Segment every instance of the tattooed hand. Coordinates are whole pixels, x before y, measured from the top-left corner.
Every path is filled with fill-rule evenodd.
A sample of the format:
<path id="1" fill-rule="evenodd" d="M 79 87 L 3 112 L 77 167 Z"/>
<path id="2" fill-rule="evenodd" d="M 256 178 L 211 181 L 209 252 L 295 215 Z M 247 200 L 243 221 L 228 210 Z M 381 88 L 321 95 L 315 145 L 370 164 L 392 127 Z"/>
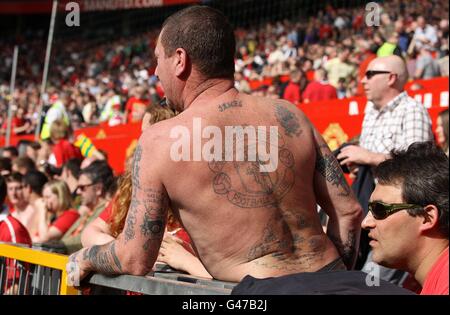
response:
<path id="1" fill-rule="evenodd" d="M 75 287 L 79 287 L 81 280 L 85 278 L 89 274 L 90 270 L 87 261 L 83 258 L 87 256 L 86 255 L 88 248 L 84 248 L 79 251 L 74 253 L 69 257 L 69 261 L 66 266 L 67 276 L 67 280 L 68 284 Z"/>

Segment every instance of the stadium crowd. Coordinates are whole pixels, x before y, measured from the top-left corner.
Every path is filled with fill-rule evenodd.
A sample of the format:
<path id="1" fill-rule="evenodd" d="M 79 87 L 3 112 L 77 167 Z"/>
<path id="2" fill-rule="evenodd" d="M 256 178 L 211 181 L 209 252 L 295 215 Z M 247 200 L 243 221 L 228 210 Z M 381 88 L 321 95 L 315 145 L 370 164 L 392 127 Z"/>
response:
<path id="1" fill-rule="evenodd" d="M 365 21 L 365 7 L 333 9 L 332 5 L 305 20 L 285 20 L 245 29 L 241 28 L 236 29 L 237 44 L 236 65 L 236 87 L 241 91 L 257 95 L 286 99 L 295 103 L 364 95 L 360 82 L 369 62 L 377 56 L 396 54 L 403 56 L 407 61 L 410 79 L 430 78 L 440 76 L 448 76 L 448 3 L 444 1 L 419 1 L 412 3 L 396 0 L 383 3 L 379 27 L 368 26 Z M 110 126 L 132 121 L 141 121 L 146 105 L 157 103 L 164 93 L 154 73 L 155 59 L 153 54 L 158 32 L 158 28 L 144 33 L 125 38 L 119 38 L 108 43 L 97 44 L 91 40 L 74 41 L 66 39 L 58 39 L 53 48 L 47 93 L 43 96 L 44 112 L 58 99 L 62 100 L 74 129 L 106 121 Z M 33 132 L 39 120 L 39 90 L 45 50 L 43 40 L 27 40 L 20 43 L 20 52 L 17 83 L 13 98 L 14 117 L 12 123 L 13 134 L 25 134 Z M 1 132 L 5 133 L 7 116 L 9 81 L 13 47 L 5 42 L 0 53 L 0 113 Z M 271 84 L 262 83 L 265 78 L 271 78 Z"/>

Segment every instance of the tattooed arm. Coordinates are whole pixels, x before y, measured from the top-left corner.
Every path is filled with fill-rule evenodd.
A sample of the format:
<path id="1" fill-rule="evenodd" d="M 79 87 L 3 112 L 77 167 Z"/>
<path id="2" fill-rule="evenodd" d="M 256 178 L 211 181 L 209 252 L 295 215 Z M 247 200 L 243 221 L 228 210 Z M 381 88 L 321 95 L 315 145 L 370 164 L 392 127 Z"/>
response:
<path id="1" fill-rule="evenodd" d="M 327 229 L 327 235 L 335 245 L 348 269 L 352 269 L 356 261 L 359 244 L 362 215 L 362 208 L 352 192 L 345 178 L 338 162 L 321 136 L 313 127 L 316 150 L 316 160 L 314 180 L 314 188 L 318 204 L 319 204 L 329 217 Z"/>
<path id="2" fill-rule="evenodd" d="M 92 271 L 110 275 L 119 274 L 146 275 L 151 269 L 158 255 L 165 228 L 168 204 L 167 195 L 158 175 L 158 158 L 154 156 L 150 145 L 144 145 L 142 138 L 134 154 L 132 181 L 132 197 L 123 232 L 114 240 L 107 244 L 84 249 L 70 256 L 72 267 L 77 265 L 81 280 L 87 273 Z M 68 265 L 69 281 L 71 276 Z M 152 161 L 152 163 L 144 163 L 144 161 Z"/>

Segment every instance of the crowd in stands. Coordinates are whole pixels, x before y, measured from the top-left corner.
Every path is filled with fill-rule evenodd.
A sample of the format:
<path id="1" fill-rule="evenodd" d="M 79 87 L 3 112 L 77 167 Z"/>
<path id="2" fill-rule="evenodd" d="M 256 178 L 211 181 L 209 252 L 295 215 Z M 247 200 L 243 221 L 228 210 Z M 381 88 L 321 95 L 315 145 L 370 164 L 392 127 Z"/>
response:
<path id="1" fill-rule="evenodd" d="M 295 103 L 348 97 L 364 94 L 360 80 L 371 60 L 378 56 L 397 54 L 403 56 L 407 61 L 410 79 L 425 79 L 440 76 L 448 76 L 448 3 L 444 1 L 418 1 L 414 3 L 398 0 L 383 3 L 378 27 L 366 25 L 365 7 L 335 9 L 331 6 L 306 19 L 292 19 L 245 29 L 241 28 L 236 29 L 237 46 L 235 83 L 238 89 L 252 94 L 277 98 L 284 98 Z M 112 126 L 123 123 L 140 121 L 147 105 L 156 103 L 161 99 L 163 92 L 157 78 L 153 75 L 155 67 L 154 51 L 158 28 L 148 32 L 125 38 L 120 38 L 105 44 L 96 44 L 92 40 L 72 41 L 61 39 L 56 40 L 53 48 L 47 93 L 43 97 L 44 111 L 59 100 L 63 104 L 74 129 L 104 122 Z M 17 82 L 13 97 L 12 134 L 25 134 L 33 132 L 39 121 L 39 90 L 45 50 L 43 41 L 27 39 L 21 43 Z M 12 61 L 12 44 L 2 43 L 3 48 L 0 52 L 0 120 L 1 132 L 5 134 L 9 99 L 9 77 Z M 264 78 L 271 78 L 271 84 L 262 84 Z M 255 85 L 251 82 L 261 82 Z"/>

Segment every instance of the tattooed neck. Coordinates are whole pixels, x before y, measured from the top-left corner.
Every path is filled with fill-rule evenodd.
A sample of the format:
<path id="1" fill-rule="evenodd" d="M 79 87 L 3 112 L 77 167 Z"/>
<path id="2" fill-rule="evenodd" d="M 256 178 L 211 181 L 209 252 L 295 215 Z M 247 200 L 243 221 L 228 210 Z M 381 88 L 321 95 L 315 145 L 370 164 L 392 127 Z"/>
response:
<path id="1" fill-rule="evenodd" d="M 222 112 L 230 108 L 237 107 L 242 107 L 242 102 L 239 100 L 235 100 L 230 102 L 229 102 L 218 105 L 218 108 L 220 112 Z"/>

